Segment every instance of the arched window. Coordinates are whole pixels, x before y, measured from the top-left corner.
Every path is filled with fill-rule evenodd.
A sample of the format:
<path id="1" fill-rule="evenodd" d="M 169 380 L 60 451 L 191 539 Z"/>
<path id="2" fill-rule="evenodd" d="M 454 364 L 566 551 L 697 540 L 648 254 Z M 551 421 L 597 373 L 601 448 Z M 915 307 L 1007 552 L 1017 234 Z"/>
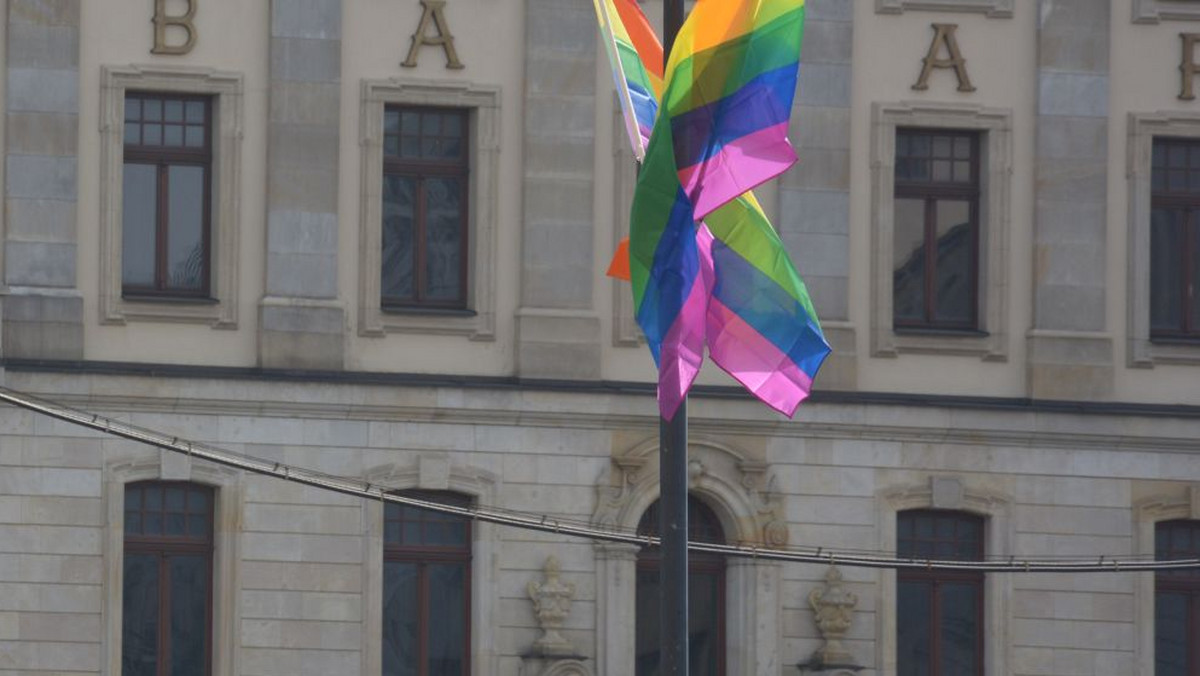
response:
<path id="1" fill-rule="evenodd" d="M 1155 676 L 1194 676 L 1200 673 L 1200 570 L 1157 572 L 1155 579 Z M 1200 520 L 1180 520 L 1160 521 L 1155 528 L 1155 558 L 1161 560 L 1200 557 Z"/>
<path id="2" fill-rule="evenodd" d="M 723 676 L 725 669 L 725 564 L 723 556 L 689 552 L 689 676 Z M 660 661 L 660 608 L 659 603 L 661 551 L 656 547 L 643 549 L 638 555 L 636 594 L 636 676 L 658 676 Z M 719 543 L 725 541 L 723 530 L 714 512 L 698 498 L 688 495 L 688 540 Z M 639 522 L 638 530 L 640 534 L 658 535 L 659 531 L 659 502 L 655 501 L 646 511 Z"/>
<path id="3" fill-rule="evenodd" d="M 124 507 L 122 667 L 122 676 L 152 676 L 165 673 L 188 676 L 206 676 L 211 673 L 214 490 L 210 487 L 184 482 L 146 481 L 126 485 Z"/>
<path id="4" fill-rule="evenodd" d="M 904 569 L 897 573 L 897 669 L 899 676 L 970 676 L 983 674 L 984 656 L 984 577 L 982 573 L 971 571 L 918 570 Z M 984 553 L 984 517 L 951 510 L 917 509 L 898 512 L 897 517 L 897 553 L 902 558 L 946 560 L 982 560 Z"/>
<path id="5" fill-rule="evenodd" d="M 470 673 L 469 655 L 471 540 L 471 522 L 466 519 L 388 502 L 384 514 L 384 562 L 382 616 L 382 673 L 386 676 L 465 676 Z M 449 492 L 413 491 L 405 494 L 428 501 L 467 506 L 470 498 Z"/>

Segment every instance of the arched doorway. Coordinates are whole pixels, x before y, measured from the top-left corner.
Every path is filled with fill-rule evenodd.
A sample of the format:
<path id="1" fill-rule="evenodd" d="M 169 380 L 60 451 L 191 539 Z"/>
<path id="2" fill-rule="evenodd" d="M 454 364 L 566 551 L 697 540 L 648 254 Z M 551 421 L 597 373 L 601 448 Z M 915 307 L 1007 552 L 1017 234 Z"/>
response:
<path id="1" fill-rule="evenodd" d="M 689 676 L 725 676 L 725 558 L 720 555 L 689 552 Z M 660 635 L 659 587 L 661 566 L 661 551 L 656 547 L 640 550 L 637 558 L 636 601 L 636 676 L 655 676 L 659 675 Z M 696 497 L 688 495 L 688 520 L 689 540 L 719 543 L 725 542 L 724 532 L 714 511 Z M 655 501 L 644 513 L 638 525 L 638 534 L 657 535 L 659 531 L 659 502 Z"/>

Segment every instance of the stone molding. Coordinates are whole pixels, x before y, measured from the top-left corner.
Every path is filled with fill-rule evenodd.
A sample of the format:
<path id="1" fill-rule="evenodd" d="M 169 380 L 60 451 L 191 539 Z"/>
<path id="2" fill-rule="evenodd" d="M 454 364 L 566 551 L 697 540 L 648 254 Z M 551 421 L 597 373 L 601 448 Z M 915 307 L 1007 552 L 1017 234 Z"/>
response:
<path id="1" fill-rule="evenodd" d="M 497 284 L 495 256 L 497 223 L 502 90 L 498 87 L 459 82 L 391 78 L 380 80 L 362 80 L 360 97 L 360 179 L 361 183 L 360 206 L 359 305 L 358 332 L 361 336 L 382 337 L 389 333 L 464 335 L 477 342 L 495 340 L 496 321 L 495 292 Z M 472 312 L 461 314 L 442 314 L 430 312 L 385 312 L 381 306 L 383 119 L 385 106 L 390 104 L 465 108 L 470 111 L 469 205 L 468 306 Z"/>
<path id="2" fill-rule="evenodd" d="M 499 535 L 495 525 L 476 520 L 472 525 L 471 595 L 470 640 L 471 669 L 473 676 L 493 676 L 499 672 L 495 650 L 495 629 L 499 624 Z M 479 505 L 495 505 L 500 478 L 489 471 L 456 463 L 448 452 L 420 452 L 412 463 L 380 465 L 366 470 L 362 478 L 370 484 L 394 491 L 410 489 L 445 490 L 469 496 Z M 383 502 L 367 501 L 364 508 L 366 536 L 364 540 L 363 589 L 362 676 L 378 676 L 382 668 L 383 513 Z"/>
<path id="3" fill-rule="evenodd" d="M 1152 368 L 1157 364 L 1200 364 L 1200 345 L 1157 343 L 1150 339 L 1149 303 L 1151 286 L 1150 271 L 1152 147 L 1155 136 L 1200 139 L 1200 114 L 1160 111 L 1152 113 L 1130 113 L 1128 119 L 1127 165 L 1127 192 L 1129 196 L 1127 273 L 1127 363 L 1129 367 Z M 1200 8 L 1196 8 L 1196 18 L 1200 18 Z"/>
<path id="4" fill-rule="evenodd" d="M 1012 110 L 960 104 L 924 102 L 902 102 L 873 104 L 870 151 L 872 228 L 872 266 L 871 357 L 894 357 L 905 352 L 918 353 L 978 355 L 983 361 L 1008 361 L 1008 278 L 1013 162 Z M 897 333 L 893 327 L 893 277 L 895 136 L 898 127 L 918 127 L 976 130 L 983 133 L 981 170 L 979 281 L 979 317 L 982 336 L 949 336 L 926 334 Z"/>
<path id="5" fill-rule="evenodd" d="M 975 485 L 986 482 L 952 475 L 930 475 L 928 482 L 882 489 L 876 494 L 878 551 L 896 551 L 896 521 L 898 512 L 914 509 L 952 509 L 985 517 L 985 552 L 989 557 L 1012 553 L 1015 540 L 1012 497 Z M 1011 622 L 1010 601 L 1012 589 L 1012 575 L 987 574 L 984 585 L 985 601 L 984 620 L 989 649 L 985 651 L 985 672 L 989 674 L 1007 674 L 1011 663 L 1009 634 Z M 879 574 L 876 590 L 876 664 L 881 673 L 896 673 L 897 616 L 896 571 L 883 569 Z M 949 485 L 958 483 L 956 490 Z"/>
<path id="6" fill-rule="evenodd" d="M 105 464 L 103 472 L 106 525 L 104 532 L 104 581 L 102 623 L 105 638 L 102 648 L 102 675 L 119 676 L 122 672 L 124 510 L 125 485 L 132 482 L 152 480 L 187 481 L 215 487 L 214 524 L 212 639 L 212 663 L 214 673 L 240 673 L 240 663 L 241 563 L 240 546 L 244 496 L 242 472 L 164 450 L 151 449 L 156 455 L 139 454 L 138 459 L 118 459 Z"/>
<path id="7" fill-rule="evenodd" d="M 1175 20 L 1179 21 L 1200 20 L 1200 8 L 1192 2 L 1186 2 L 1178 0 L 1132 0 L 1132 22 L 1146 24 L 1156 24 L 1164 20 Z"/>
<path id="8" fill-rule="evenodd" d="M 1014 0 L 876 0 L 876 13 L 881 14 L 900 14 L 908 10 L 923 10 L 943 12 L 957 12 L 984 13 L 990 18 L 1012 18 L 1014 9 Z"/>
<path id="9" fill-rule="evenodd" d="M 1158 522 L 1179 519 L 1200 519 L 1200 484 L 1191 484 L 1173 494 L 1165 493 L 1143 499 L 1133 504 L 1133 536 L 1134 554 L 1138 556 L 1153 557 L 1155 553 L 1155 532 Z M 1136 633 L 1134 648 L 1135 673 L 1141 676 L 1154 675 L 1155 633 L 1155 572 L 1137 573 L 1134 589 L 1134 616 L 1132 620 Z"/>
<path id="10" fill-rule="evenodd" d="M 244 107 L 244 86 L 242 73 L 183 66 L 133 65 L 101 67 L 100 103 L 100 192 L 99 225 L 100 259 L 99 315 L 101 324 L 123 325 L 128 321 L 207 323 L 214 329 L 236 329 L 238 322 L 238 291 L 242 193 L 241 166 Z M 122 295 L 123 133 L 125 91 L 132 90 L 211 95 L 214 99 L 212 187 L 212 206 L 209 226 L 213 243 L 210 249 L 212 303 L 172 302 L 168 300 L 125 300 Z"/>

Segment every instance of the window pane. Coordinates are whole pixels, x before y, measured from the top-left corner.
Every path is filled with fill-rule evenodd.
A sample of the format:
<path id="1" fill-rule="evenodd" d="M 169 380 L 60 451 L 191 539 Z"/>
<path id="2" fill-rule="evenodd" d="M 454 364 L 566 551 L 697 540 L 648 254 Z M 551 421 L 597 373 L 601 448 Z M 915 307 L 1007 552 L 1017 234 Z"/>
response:
<path id="1" fill-rule="evenodd" d="M 142 554 L 131 554 L 127 552 L 124 558 L 123 573 L 123 597 L 122 676 L 156 676 L 158 647 L 159 571 L 157 556 Z"/>
<path id="2" fill-rule="evenodd" d="M 719 672 L 718 660 L 720 656 L 720 628 L 717 626 L 720 612 L 721 576 L 714 572 L 691 572 L 689 576 L 689 664 L 691 676 L 716 676 Z"/>
<path id="3" fill-rule="evenodd" d="M 162 124 L 145 124 L 143 127 L 143 145 L 162 145 Z"/>
<path id="4" fill-rule="evenodd" d="M 415 178 L 385 175 L 383 183 L 382 276 L 381 292 L 384 299 L 415 299 L 414 268 L 414 228 Z"/>
<path id="5" fill-rule="evenodd" d="M 183 102 L 179 100 L 169 100 L 164 102 L 164 116 L 166 122 L 183 122 Z"/>
<path id="6" fill-rule="evenodd" d="M 897 583 L 898 596 L 897 619 L 897 672 L 899 676 L 927 676 L 931 671 L 932 666 L 931 655 L 931 583 L 902 580 Z"/>
<path id="7" fill-rule="evenodd" d="M 157 202 L 156 191 L 156 169 L 153 165 L 125 164 L 123 174 L 122 273 L 123 284 L 127 286 L 153 287 L 155 283 L 156 219 Z"/>
<path id="8" fill-rule="evenodd" d="M 418 619 L 417 566 L 410 563 L 385 562 L 383 596 L 382 672 L 384 676 L 418 676 Z"/>
<path id="9" fill-rule="evenodd" d="M 659 675 L 660 639 L 659 627 L 660 623 L 659 601 L 660 589 L 659 574 L 657 570 L 648 570 L 638 569 L 636 580 L 635 652 L 636 654 L 635 669 L 636 676 L 655 676 Z"/>
<path id="10" fill-rule="evenodd" d="M 1151 213 L 1150 260 L 1151 291 L 1150 296 L 1150 322 L 1152 331 L 1179 331 L 1182 327 L 1182 274 L 1180 253 L 1182 246 L 1182 211 L 1155 208 Z"/>
<path id="11" fill-rule="evenodd" d="M 1188 597 L 1183 594 L 1158 592 L 1155 601 L 1155 676 L 1188 676 Z"/>
<path id="12" fill-rule="evenodd" d="M 125 100 L 125 114 L 124 119 L 128 121 L 136 121 L 140 119 L 141 115 L 141 100 L 127 96 Z"/>
<path id="13" fill-rule="evenodd" d="M 205 104 L 200 101 L 189 101 L 186 105 L 186 120 L 190 123 L 203 123 L 205 120 Z"/>
<path id="14" fill-rule="evenodd" d="M 186 128 L 186 140 L 185 145 L 189 147 L 203 147 L 205 142 L 205 130 L 204 126 L 190 125 Z"/>
<path id="15" fill-rule="evenodd" d="M 162 102 L 157 99 L 151 99 L 143 101 L 143 120 L 160 121 L 162 118 Z"/>
<path id="16" fill-rule="evenodd" d="M 894 274 L 893 287 L 895 320 L 924 321 L 925 293 L 924 221 L 925 203 L 919 199 L 896 199 L 894 223 Z"/>
<path id="17" fill-rule="evenodd" d="M 140 141 L 140 125 L 134 122 L 126 122 L 124 126 L 124 143 L 127 145 L 137 145 Z"/>
<path id="18" fill-rule="evenodd" d="M 974 234 L 971 220 L 970 202 L 965 201 L 939 200 L 936 204 L 936 234 L 937 238 L 936 305 L 935 318 L 942 322 L 965 323 L 974 324 L 972 291 L 974 284 Z"/>
<path id="19" fill-rule="evenodd" d="M 202 676 L 205 672 L 207 648 L 207 609 L 210 579 L 206 557 L 195 555 L 180 555 L 171 557 L 168 561 L 170 584 L 170 642 L 170 673 L 174 676 Z"/>
<path id="20" fill-rule="evenodd" d="M 980 649 L 979 640 L 979 586 L 969 583 L 941 583 L 941 625 L 940 629 L 941 647 L 941 673 L 966 675 L 977 673 Z"/>
<path id="21" fill-rule="evenodd" d="M 204 218 L 205 168 L 197 166 L 169 166 L 168 171 L 168 220 L 169 224 L 167 262 L 169 278 L 168 287 L 175 289 L 199 290 L 203 288 L 206 265 L 203 228 Z"/>
<path id="22" fill-rule="evenodd" d="M 1192 216 L 1191 235 L 1192 250 L 1187 258 L 1190 262 L 1192 277 L 1189 286 L 1191 295 L 1189 332 L 1195 335 L 1200 334 L 1200 212 L 1193 212 Z"/>
<path id="23" fill-rule="evenodd" d="M 166 510 L 181 512 L 185 510 L 185 492 L 182 486 L 175 485 L 166 487 Z"/>
<path id="24" fill-rule="evenodd" d="M 461 298 L 460 276 L 462 261 L 461 252 L 463 221 L 461 204 L 462 182 L 456 178 L 431 178 L 425 180 L 426 236 L 426 255 L 427 295 L 432 300 L 457 300 Z"/>
<path id="25" fill-rule="evenodd" d="M 428 676 L 465 676 L 464 656 L 466 648 L 466 568 L 461 564 L 432 564 L 428 566 L 431 606 L 428 619 L 429 633 L 429 653 Z"/>
<path id="26" fill-rule="evenodd" d="M 164 145 L 173 146 L 183 146 L 183 125 L 172 125 L 164 125 Z"/>

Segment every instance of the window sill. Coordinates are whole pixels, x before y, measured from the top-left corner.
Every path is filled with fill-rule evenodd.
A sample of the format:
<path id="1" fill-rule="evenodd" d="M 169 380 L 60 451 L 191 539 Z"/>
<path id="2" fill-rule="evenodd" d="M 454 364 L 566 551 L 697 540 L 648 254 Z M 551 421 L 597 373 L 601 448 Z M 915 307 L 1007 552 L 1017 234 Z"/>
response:
<path id="1" fill-rule="evenodd" d="M 908 327 L 896 326 L 892 329 L 897 335 L 910 336 L 924 336 L 974 338 L 985 338 L 991 336 L 988 332 L 976 329 L 960 329 L 929 327 Z"/>
<path id="2" fill-rule="evenodd" d="M 187 305 L 215 305 L 219 303 L 218 299 L 210 297 L 137 294 L 122 294 L 122 301 L 134 303 L 163 303 Z"/>
<path id="3" fill-rule="evenodd" d="M 474 317 L 478 315 L 474 310 L 466 309 L 441 308 L 431 307 L 407 306 L 381 306 L 381 312 L 387 315 L 408 316 L 466 317 Z"/>

